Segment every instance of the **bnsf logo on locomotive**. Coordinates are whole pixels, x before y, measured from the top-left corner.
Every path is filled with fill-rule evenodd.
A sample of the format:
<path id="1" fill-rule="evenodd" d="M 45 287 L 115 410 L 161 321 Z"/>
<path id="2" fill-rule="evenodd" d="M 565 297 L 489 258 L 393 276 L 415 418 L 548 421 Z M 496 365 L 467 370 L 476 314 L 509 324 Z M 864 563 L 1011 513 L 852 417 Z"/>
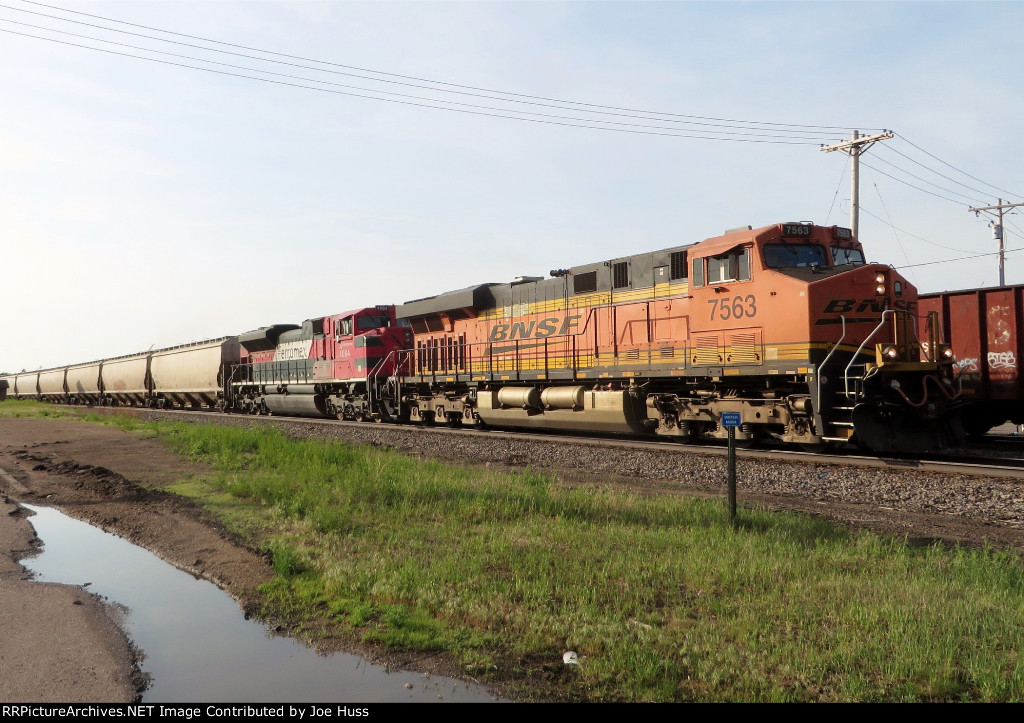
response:
<path id="1" fill-rule="evenodd" d="M 872 312 L 879 313 L 888 309 L 887 299 L 877 298 L 858 301 L 854 299 L 832 299 L 825 307 L 822 313 L 857 313 Z M 913 312 L 916 307 L 916 302 L 909 302 L 898 298 L 894 303 L 895 308 Z"/>
<path id="2" fill-rule="evenodd" d="M 566 316 L 564 320 L 557 317 L 551 317 L 539 320 L 495 324 L 490 330 L 488 341 L 506 341 L 519 339 L 542 338 L 553 336 L 564 336 L 577 327 L 581 315 Z"/>

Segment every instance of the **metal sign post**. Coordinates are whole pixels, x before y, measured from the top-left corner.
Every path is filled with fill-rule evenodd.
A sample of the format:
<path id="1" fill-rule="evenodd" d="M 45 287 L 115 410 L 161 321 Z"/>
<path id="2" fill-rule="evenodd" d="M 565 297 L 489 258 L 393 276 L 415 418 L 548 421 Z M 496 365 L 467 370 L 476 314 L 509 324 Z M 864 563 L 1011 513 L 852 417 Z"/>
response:
<path id="1" fill-rule="evenodd" d="M 728 498 L 730 517 L 730 522 L 735 523 L 737 503 L 736 496 L 736 465 L 735 442 L 735 429 L 741 425 L 741 414 L 737 412 L 723 412 L 721 418 L 722 425 L 726 427 L 728 431 L 727 481 L 728 487 Z"/>

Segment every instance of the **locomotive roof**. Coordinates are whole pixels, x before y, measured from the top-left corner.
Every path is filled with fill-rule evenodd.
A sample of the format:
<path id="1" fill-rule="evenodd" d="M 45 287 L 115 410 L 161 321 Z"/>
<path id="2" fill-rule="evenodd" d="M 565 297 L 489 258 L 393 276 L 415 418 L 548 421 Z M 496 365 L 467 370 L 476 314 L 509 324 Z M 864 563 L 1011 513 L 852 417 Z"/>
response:
<path id="1" fill-rule="evenodd" d="M 488 283 L 443 293 L 438 295 L 410 301 L 397 307 L 395 315 L 399 318 L 409 318 L 444 312 L 449 312 L 466 309 L 481 308 L 489 308 L 495 304 L 494 288 L 505 286 L 505 284 Z"/>
<path id="2" fill-rule="evenodd" d="M 410 301 L 396 307 L 396 317 L 405 319 L 443 313 L 451 315 L 470 314 L 478 310 L 519 303 L 527 299 L 546 298 L 558 298 L 565 295 L 566 283 L 565 277 L 593 272 L 626 261 L 632 269 L 633 285 L 639 287 L 653 283 L 653 268 L 668 265 L 672 253 L 689 249 L 696 244 L 686 244 L 656 251 L 621 257 L 572 267 L 550 278 L 522 276 L 509 282 L 482 284 Z M 611 280 L 604 278 L 609 274 L 597 274 L 598 289 L 602 290 L 611 284 Z"/>
<path id="3" fill-rule="evenodd" d="M 521 276 L 510 282 L 482 284 L 410 301 L 396 308 L 396 317 L 405 319 L 429 316 L 444 313 L 450 316 L 462 317 L 475 314 L 480 310 L 534 301 L 562 298 L 569 292 L 569 277 L 593 274 L 587 292 L 611 290 L 614 282 L 616 290 L 648 287 L 654 285 L 656 269 L 671 266 L 675 254 L 693 249 L 699 243 L 688 243 L 650 252 L 624 256 L 577 266 L 555 272 L 551 278 Z M 748 226 L 727 231 L 719 236 L 709 238 L 699 242 L 701 255 L 722 253 L 734 247 L 773 233 L 785 233 L 785 229 L 818 228 L 807 222 L 772 224 L 755 229 Z M 613 277 L 613 267 L 627 263 L 626 284 L 622 285 L 623 277 Z M 814 272 L 819 279 L 824 270 Z M 809 231 L 796 236 L 811 235 Z M 685 267 L 686 261 L 684 256 L 682 262 Z"/>
<path id="4" fill-rule="evenodd" d="M 273 349 L 277 344 L 278 339 L 283 332 L 300 328 L 297 324 L 277 324 L 241 334 L 238 338 L 240 344 L 249 352 L 263 351 Z"/>

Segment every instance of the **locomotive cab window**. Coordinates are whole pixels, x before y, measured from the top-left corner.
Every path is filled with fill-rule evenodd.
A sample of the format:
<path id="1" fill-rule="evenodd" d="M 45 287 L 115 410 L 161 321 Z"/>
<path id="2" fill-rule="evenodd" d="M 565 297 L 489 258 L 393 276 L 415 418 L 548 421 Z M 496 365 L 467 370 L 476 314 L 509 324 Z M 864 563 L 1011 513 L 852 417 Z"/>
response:
<path id="1" fill-rule="evenodd" d="M 335 324 L 335 331 L 337 336 L 350 336 L 353 332 L 352 317 L 347 317 L 343 319 L 337 320 Z"/>
<path id="2" fill-rule="evenodd" d="M 357 318 L 357 328 L 360 330 L 369 330 L 386 327 L 390 326 L 390 317 L 381 315 L 364 315 Z"/>
<path id="3" fill-rule="evenodd" d="M 692 262 L 693 271 L 692 274 L 692 286 L 696 288 L 701 287 L 705 285 L 704 266 L 704 258 L 695 258 Z"/>
<path id="4" fill-rule="evenodd" d="M 858 265 L 863 265 L 865 261 L 863 253 L 860 249 L 837 246 L 831 248 L 834 263 L 836 266 L 849 264 Z"/>
<path id="5" fill-rule="evenodd" d="M 823 246 L 812 244 L 775 243 L 764 245 L 764 261 L 766 266 L 771 268 L 829 266 L 828 260 Z"/>
<path id="6" fill-rule="evenodd" d="M 750 251 L 749 247 L 744 247 L 720 256 L 707 258 L 707 283 L 712 284 L 733 281 L 747 281 L 751 280 Z"/>

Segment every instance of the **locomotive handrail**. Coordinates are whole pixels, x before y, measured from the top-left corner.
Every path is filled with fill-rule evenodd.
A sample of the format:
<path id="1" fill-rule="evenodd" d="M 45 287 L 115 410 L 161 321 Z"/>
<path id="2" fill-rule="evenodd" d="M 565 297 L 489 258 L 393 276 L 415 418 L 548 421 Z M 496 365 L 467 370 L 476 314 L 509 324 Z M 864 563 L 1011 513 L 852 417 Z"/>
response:
<path id="1" fill-rule="evenodd" d="M 594 337 L 594 356 L 601 354 L 597 340 L 598 316 L 595 309 L 591 308 L 580 314 L 581 320 L 570 333 L 554 336 L 478 341 L 467 341 L 436 347 L 419 347 L 402 351 L 411 363 L 409 372 L 401 371 L 402 377 L 417 377 L 437 384 L 439 377 L 454 377 L 454 381 L 471 380 L 475 373 L 493 376 L 502 372 L 510 372 L 518 380 L 523 379 L 523 372 L 530 368 L 542 369 L 545 375 L 550 373 L 551 364 L 550 357 L 552 344 L 565 344 L 564 351 L 560 349 L 565 369 L 572 372 L 574 376 L 578 375 L 580 367 L 581 340 L 590 335 Z M 443 353 L 434 358 L 435 349 L 450 350 L 460 350 L 458 357 L 460 361 L 450 364 L 446 362 Z M 522 347 L 527 340 L 535 343 L 527 352 Z M 493 349 L 496 344 L 506 349 L 497 352 Z"/>
<path id="2" fill-rule="evenodd" d="M 882 311 L 881 322 L 862 342 L 852 357 L 844 372 L 844 393 L 848 398 L 850 394 L 849 389 L 849 372 L 854 363 L 858 358 L 864 347 L 871 339 L 886 323 L 886 315 L 891 314 L 895 316 L 898 310 L 892 309 Z"/>
<path id="3" fill-rule="evenodd" d="M 822 372 L 828 362 L 839 348 L 845 338 L 847 332 L 846 327 L 846 320 L 844 315 L 840 316 L 842 324 L 842 332 L 841 336 L 818 367 L 816 378 L 816 398 L 814 401 L 815 407 L 820 415 L 821 401 L 821 380 Z"/>
<path id="4" fill-rule="evenodd" d="M 367 400 L 371 415 L 374 409 L 373 389 L 373 385 L 370 381 L 371 377 L 375 379 L 379 372 L 378 370 L 394 355 L 398 352 L 395 350 L 391 350 L 387 356 L 379 360 L 375 366 L 367 373 Z"/>

